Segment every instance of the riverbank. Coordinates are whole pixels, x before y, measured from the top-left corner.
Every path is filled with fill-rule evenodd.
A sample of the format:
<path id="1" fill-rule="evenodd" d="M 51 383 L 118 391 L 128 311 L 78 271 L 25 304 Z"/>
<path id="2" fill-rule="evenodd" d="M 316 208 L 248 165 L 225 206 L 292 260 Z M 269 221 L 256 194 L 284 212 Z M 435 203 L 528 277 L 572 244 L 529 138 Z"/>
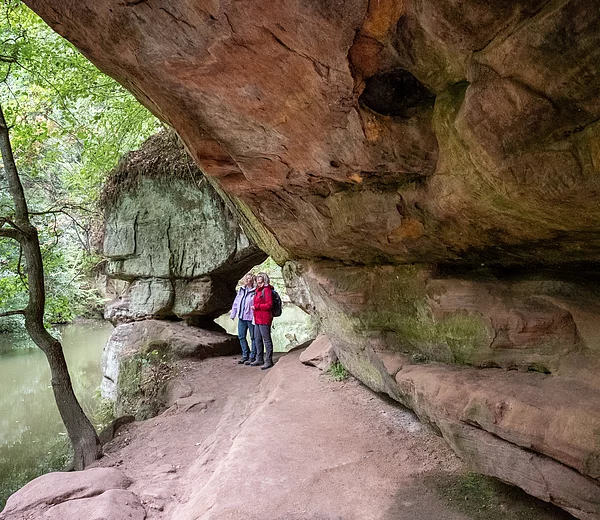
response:
<path id="1" fill-rule="evenodd" d="M 1 334 L 0 342 L 0 510 L 10 494 L 41 474 L 62 469 L 69 460 L 70 449 L 65 430 L 57 409 L 52 392 L 48 364 L 43 352 L 36 347 L 26 334 Z M 98 390 L 101 379 L 101 360 L 102 350 L 113 327 L 107 322 L 92 320 L 82 320 L 60 328 L 60 333 L 75 392 L 88 416 L 93 416 L 99 397 Z"/>
<path id="2" fill-rule="evenodd" d="M 450 520 L 555 520 L 572 518 L 567 514 L 511 488 L 469 474 L 464 464 L 449 450 L 444 441 L 419 422 L 412 413 L 372 393 L 353 379 L 337 383 L 327 374 L 300 364 L 298 350 L 280 357 L 274 368 L 268 371 L 237 364 L 237 358 L 227 357 L 178 362 L 179 375 L 171 393 L 171 407 L 157 418 L 125 426 L 106 448 L 106 455 L 95 466 L 117 468 L 133 481 L 128 490 L 138 496 L 149 520 L 236 519 L 307 519 L 380 520 L 444 518 Z"/>

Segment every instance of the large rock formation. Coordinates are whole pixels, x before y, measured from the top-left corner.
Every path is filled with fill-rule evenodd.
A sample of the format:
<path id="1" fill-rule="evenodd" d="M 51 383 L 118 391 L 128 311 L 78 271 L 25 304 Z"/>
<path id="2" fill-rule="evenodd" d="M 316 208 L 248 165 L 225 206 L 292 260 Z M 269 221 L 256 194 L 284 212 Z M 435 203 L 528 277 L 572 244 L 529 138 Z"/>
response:
<path id="1" fill-rule="evenodd" d="M 264 253 L 248 240 L 236 219 L 220 197 L 189 158 L 173 132 L 162 132 L 149 139 L 141 149 L 126 156 L 109 178 L 103 189 L 102 200 L 106 222 L 104 234 L 104 254 L 108 258 L 107 273 L 109 277 L 129 281 L 127 293 L 107 306 L 106 317 L 116 323 L 151 317 L 211 320 L 230 309 L 237 282 L 249 269 L 265 259 Z"/>
<path id="2" fill-rule="evenodd" d="M 285 268 L 293 297 L 320 318 L 322 331 L 327 333 L 343 366 L 373 389 L 387 394 L 415 411 L 421 419 L 433 426 L 474 469 L 519 486 L 531 494 L 561 506 L 580 519 L 600 519 L 600 447 L 597 434 L 600 429 L 600 336 L 598 332 L 598 290 L 590 279 L 584 287 L 572 281 L 549 281 L 547 273 L 539 272 L 521 279 L 499 280 L 490 273 L 475 280 L 457 279 L 456 275 L 416 266 L 341 267 L 335 262 L 287 263 Z"/>
<path id="3" fill-rule="evenodd" d="M 155 414 L 161 406 L 159 395 L 171 372 L 171 360 L 183 357 L 199 358 L 237 353 L 240 347 L 237 337 L 217 331 L 213 319 L 231 308 L 238 280 L 254 265 L 263 261 L 266 255 L 250 242 L 240 227 L 239 222 L 188 156 L 174 132 L 166 131 L 151 137 L 141 149 L 126 156 L 106 182 L 101 197 L 105 218 L 104 253 L 109 261 L 106 270 L 109 277 L 126 281 L 126 291 L 106 306 L 105 317 L 117 325 L 103 351 L 102 397 L 115 401 L 115 413 L 145 418 Z M 214 330 L 203 330 L 200 325 Z"/>
<path id="4" fill-rule="evenodd" d="M 490 473 L 564 507 L 580 518 L 600 518 L 598 411 L 600 404 L 597 263 L 599 258 L 600 86 L 600 13 L 596 3 L 579 0 L 452 1 L 448 0 L 380 0 L 184 1 L 25 0 L 60 33 L 75 43 L 95 64 L 129 88 L 152 111 L 175 128 L 198 163 L 224 197 L 238 210 L 248 235 L 285 267 L 296 301 L 319 317 L 342 363 L 368 385 L 412 406 L 480 470 Z M 163 287 L 142 289 L 162 295 Z"/>

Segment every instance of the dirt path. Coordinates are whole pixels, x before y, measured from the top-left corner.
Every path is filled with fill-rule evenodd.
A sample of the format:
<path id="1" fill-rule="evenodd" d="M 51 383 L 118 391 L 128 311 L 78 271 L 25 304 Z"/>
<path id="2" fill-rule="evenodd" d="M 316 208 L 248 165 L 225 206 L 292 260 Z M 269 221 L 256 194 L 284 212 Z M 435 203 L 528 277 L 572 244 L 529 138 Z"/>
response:
<path id="1" fill-rule="evenodd" d="M 237 364 L 234 358 L 218 358 L 180 364 L 177 393 L 182 396 L 174 406 L 157 418 L 123 428 L 98 466 L 119 466 L 134 482 L 131 490 L 140 495 L 151 520 L 242 519 L 380 520 L 553 519 L 572 518 L 562 512 L 501 485 L 467 474 L 463 463 L 456 458 L 441 439 L 419 423 L 413 414 L 375 395 L 355 381 L 336 382 L 316 369 L 300 364 L 297 351 L 282 357 L 273 369 L 266 371 Z"/>

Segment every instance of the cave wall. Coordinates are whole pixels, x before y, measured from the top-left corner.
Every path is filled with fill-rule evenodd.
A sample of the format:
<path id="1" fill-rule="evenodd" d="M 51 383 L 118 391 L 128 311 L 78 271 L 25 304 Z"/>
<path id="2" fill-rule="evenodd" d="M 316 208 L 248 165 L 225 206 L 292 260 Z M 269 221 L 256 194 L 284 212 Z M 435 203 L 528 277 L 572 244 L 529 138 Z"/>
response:
<path id="1" fill-rule="evenodd" d="M 593 272 L 575 280 L 562 278 L 559 273 L 536 270 L 509 276 L 496 272 L 469 271 L 469 278 L 453 270 L 417 265 L 344 266 L 334 261 L 290 261 L 283 267 L 291 297 L 318 318 L 320 331 L 328 335 L 341 363 L 363 383 L 414 410 L 422 420 L 432 426 L 473 469 L 518 486 L 541 499 L 555 503 L 578 518 L 597 519 L 600 514 L 600 391 L 598 374 L 600 370 L 600 297 Z"/>
<path id="2" fill-rule="evenodd" d="M 88 58 L 134 93 L 152 112 L 175 128 L 202 171 L 239 218 L 248 236 L 283 266 L 295 302 L 317 315 L 346 367 L 367 385 L 412 407 L 478 469 L 512 483 L 583 518 L 600 519 L 599 456 L 598 320 L 600 297 L 597 281 L 600 238 L 598 194 L 600 163 L 600 11 L 597 3 L 580 0 L 434 0 L 292 0 L 271 1 L 159 0 L 26 0 L 55 30 L 73 42 Z"/>

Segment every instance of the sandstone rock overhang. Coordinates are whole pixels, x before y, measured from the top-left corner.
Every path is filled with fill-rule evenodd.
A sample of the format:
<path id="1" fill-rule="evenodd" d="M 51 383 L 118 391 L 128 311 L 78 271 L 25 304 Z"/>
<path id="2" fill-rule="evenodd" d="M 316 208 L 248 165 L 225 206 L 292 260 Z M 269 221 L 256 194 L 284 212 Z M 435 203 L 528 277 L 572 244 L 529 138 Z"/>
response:
<path id="1" fill-rule="evenodd" d="M 55 30 L 75 43 L 95 64 L 126 86 L 138 99 L 177 130 L 199 165 L 255 222 L 264 247 L 278 259 L 316 256 L 355 262 L 388 261 L 392 262 L 433 261 L 555 264 L 598 260 L 600 211 L 597 203 L 600 162 L 600 18 L 596 4 L 582 0 L 523 0 L 501 3 L 482 0 L 463 2 L 416 0 L 407 2 L 354 0 L 260 1 L 124 1 L 26 0 Z M 384 93 L 373 97 L 374 84 Z"/>
<path id="2" fill-rule="evenodd" d="M 94 63 L 134 93 L 152 112 L 175 128 L 199 166 L 212 179 L 221 195 L 235 206 L 249 235 L 286 269 L 297 303 L 319 316 L 342 364 L 369 386 L 412 406 L 440 430 L 460 454 L 478 462 L 479 469 L 524 487 L 529 474 L 539 479 L 528 491 L 560 505 L 581 518 L 599 519 L 600 496 L 596 466 L 600 447 L 591 427 L 574 428 L 579 408 L 562 409 L 552 434 L 565 434 L 560 443 L 515 435 L 519 423 L 530 433 L 538 431 L 528 408 L 534 394 L 526 381 L 517 397 L 509 392 L 514 414 L 500 444 L 489 422 L 474 427 L 460 407 L 450 414 L 431 384 L 428 368 L 402 370 L 406 353 L 410 364 L 464 364 L 465 382 L 477 377 L 478 366 L 535 371 L 523 379 L 543 379 L 550 402 L 561 403 L 561 388 L 586 388 L 575 393 L 586 407 L 597 411 L 600 395 L 598 380 L 600 293 L 596 282 L 600 256 L 600 175 L 600 13 L 596 3 L 583 0 L 464 0 L 321 0 L 183 1 L 26 0 L 54 29 L 77 45 Z M 453 366 L 439 367 L 444 393 L 461 384 Z M 560 489 L 543 488 L 544 478 L 563 472 L 571 476 L 552 480 Z M 581 442 L 577 458 L 558 456 L 556 448 L 571 451 Z M 573 483 L 585 496 L 568 491 Z M 501 464 L 502 459 L 520 461 L 513 465 Z M 503 396 L 494 394 L 502 408 Z"/>

